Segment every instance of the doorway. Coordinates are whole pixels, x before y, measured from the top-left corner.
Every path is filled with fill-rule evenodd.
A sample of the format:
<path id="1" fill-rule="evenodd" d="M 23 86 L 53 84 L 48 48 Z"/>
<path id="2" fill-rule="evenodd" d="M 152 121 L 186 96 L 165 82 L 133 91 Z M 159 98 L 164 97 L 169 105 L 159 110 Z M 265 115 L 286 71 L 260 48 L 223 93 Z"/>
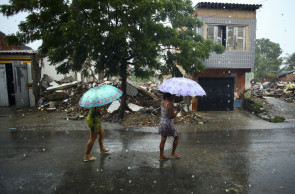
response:
<path id="1" fill-rule="evenodd" d="M 6 68 L 6 72 L 7 84 L 7 88 L 9 104 L 11 107 L 11 105 L 15 105 L 15 97 L 14 86 L 13 75 L 13 71 L 12 64 L 5 64 Z"/>

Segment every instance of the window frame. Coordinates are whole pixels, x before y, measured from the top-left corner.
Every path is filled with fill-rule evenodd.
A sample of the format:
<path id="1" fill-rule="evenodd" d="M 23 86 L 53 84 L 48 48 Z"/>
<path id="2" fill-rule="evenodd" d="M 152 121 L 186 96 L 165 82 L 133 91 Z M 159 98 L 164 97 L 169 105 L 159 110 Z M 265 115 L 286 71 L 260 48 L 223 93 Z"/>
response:
<path id="1" fill-rule="evenodd" d="M 226 50 L 235 51 L 246 51 L 247 49 L 246 45 L 247 40 L 246 36 L 247 36 L 246 32 L 247 26 L 245 25 L 232 25 L 212 24 L 207 24 L 207 37 L 205 38 L 209 38 L 214 41 L 212 42 L 223 44 L 221 45 L 225 46 Z"/>

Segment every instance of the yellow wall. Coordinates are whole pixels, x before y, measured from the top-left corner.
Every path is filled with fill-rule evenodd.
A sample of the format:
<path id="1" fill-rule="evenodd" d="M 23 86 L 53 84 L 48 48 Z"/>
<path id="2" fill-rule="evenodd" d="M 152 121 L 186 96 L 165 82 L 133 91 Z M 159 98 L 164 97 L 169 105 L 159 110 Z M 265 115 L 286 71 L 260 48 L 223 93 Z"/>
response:
<path id="1" fill-rule="evenodd" d="M 32 62 L 31 57 L 25 56 L 0 56 L 0 63 L 4 63 L 4 64 L 8 63 L 12 63 L 12 61 L 16 61 L 26 63 L 30 63 Z"/>

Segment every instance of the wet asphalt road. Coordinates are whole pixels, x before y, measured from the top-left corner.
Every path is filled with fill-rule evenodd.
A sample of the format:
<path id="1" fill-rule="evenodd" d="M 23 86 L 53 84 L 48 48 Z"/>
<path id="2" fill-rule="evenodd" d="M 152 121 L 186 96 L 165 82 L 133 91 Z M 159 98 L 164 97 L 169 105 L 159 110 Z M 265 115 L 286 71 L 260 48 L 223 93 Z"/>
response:
<path id="1" fill-rule="evenodd" d="M 209 122 L 202 125 L 179 127 L 181 136 L 177 152 L 181 154 L 181 158 L 164 161 L 158 161 L 160 137 L 156 128 L 128 128 L 112 123 L 103 123 L 106 133 L 104 144 L 112 151 L 108 154 L 100 155 L 98 151 L 97 141 L 91 154 L 97 157 L 97 161 L 85 163 L 82 160 L 89 134 L 85 121 L 70 121 L 58 119 L 53 121 L 41 123 L 32 121 L 24 124 L 14 117 L 4 116 L 0 117 L 0 193 L 191 193 L 295 193 L 295 124 L 291 122 L 275 124 L 260 120 L 245 111 L 204 113 Z M 168 156 L 171 151 L 171 146 L 173 139 L 169 138 L 166 143 L 165 152 Z"/>

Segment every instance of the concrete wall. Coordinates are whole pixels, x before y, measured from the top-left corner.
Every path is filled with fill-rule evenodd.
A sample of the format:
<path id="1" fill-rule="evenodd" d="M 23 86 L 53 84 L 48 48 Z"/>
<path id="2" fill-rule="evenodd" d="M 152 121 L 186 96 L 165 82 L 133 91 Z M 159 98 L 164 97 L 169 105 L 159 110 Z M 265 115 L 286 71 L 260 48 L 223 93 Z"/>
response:
<path id="1" fill-rule="evenodd" d="M 46 58 L 40 59 L 41 69 L 41 80 L 44 76 L 44 74 L 46 74 L 53 80 L 59 81 L 67 77 L 68 77 L 72 76 L 76 82 L 77 81 L 90 82 L 94 81 L 103 80 L 104 76 L 103 72 L 99 74 L 95 73 L 94 62 L 93 63 L 90 68 L 89 70 L 88 68 L 89 77 L 84 77 L 82 72 L 74 72 L 72 71 L 67 74 L 58 74 L 56 70 L 56 67 L 60 64 L 53 65 L 49 65 L 50 63 L 48 60 L 47 56 Z"/>
<path id="2" fill-rule="evenodd" d="M 49 62 L 47 57 L 40 59 L 41 69 L 41 80 L 44 76 L 44 74 L 46 74 L 53 80 L 59 81 L 67 77 L 73 76 L 72 77 L 76 80 L 77 80 L 77 76 L 75 72 L 71 72 L 67 74 L 58 74 L 56 70 L 57 65 L 50 65 L 50 62 Z"/>

